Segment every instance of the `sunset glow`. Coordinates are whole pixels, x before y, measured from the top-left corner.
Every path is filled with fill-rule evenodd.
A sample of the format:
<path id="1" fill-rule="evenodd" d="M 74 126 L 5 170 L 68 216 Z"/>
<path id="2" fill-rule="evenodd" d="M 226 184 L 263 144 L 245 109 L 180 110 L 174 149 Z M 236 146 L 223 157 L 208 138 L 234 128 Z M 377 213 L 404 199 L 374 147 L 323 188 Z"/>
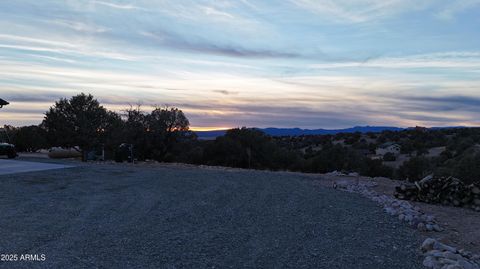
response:
<path id="1" fill-rule="evenodd" d="M 190 127 L 190 130 L 195 131 L 205 131 L 222 130 L 227 130 L 232 128 L 234 127 L 219 127 L 213 126 L 215 127 Z"/>

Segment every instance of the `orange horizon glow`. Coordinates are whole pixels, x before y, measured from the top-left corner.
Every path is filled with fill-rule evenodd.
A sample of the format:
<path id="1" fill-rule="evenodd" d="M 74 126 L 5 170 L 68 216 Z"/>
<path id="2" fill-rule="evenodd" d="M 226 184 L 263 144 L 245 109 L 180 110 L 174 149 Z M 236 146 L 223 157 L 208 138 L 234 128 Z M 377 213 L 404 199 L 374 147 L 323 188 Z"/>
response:
<path id="1" fill-rule="evenodd" d="M 196 126 L 194 127 L 193 127 L 188 128 L 192 131 L 206 131 L 223 130 L 228 130 L 233 128 L 235 127 L 210 127 L 200 126 Z"/>

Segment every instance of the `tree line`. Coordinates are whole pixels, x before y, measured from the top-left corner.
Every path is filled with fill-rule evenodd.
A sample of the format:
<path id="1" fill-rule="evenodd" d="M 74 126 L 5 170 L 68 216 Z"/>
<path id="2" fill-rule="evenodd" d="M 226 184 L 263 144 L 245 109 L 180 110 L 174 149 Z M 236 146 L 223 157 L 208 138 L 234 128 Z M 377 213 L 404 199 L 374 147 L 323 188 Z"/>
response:
<path id="1" fill-rule="evenodd" d="M 325 173 L 333 171 L 357 172 L 362 175 L 375 177 L 380 176 L 401 179 L 417 180 L 430 173 L 455 176 L 470 182 L 480 180 L 480 151 L 476 144 L 480 142 L 480 132 L 479 128 L 428 130 L 420 127 L 398 132 L 386 131 L 379 133 L 342 133 L 334 135 L 327 135 L 272 137 L 255 128 L 234 128 L 213 140 L 200 140 L 189 128 L 189 122 L 182 110 L 174 107 L 155 107 L 149 112 L 144 112 L 140 106 L 127 108 L 121 113 L 110 111 L 103 107 L 92 95 L 83 93 L 68 99 L 59 99 L 46 113 L 41 125 L 16 128 L 9 127 L 18 151 L 34 151 L 55 146 L 68 147 L 77 147 L 82 152 L 83 160 L 89 159 L 88 153 L 100 149 L 104 150 L 108 159 L 122 160 L 122 145 L 128 145 L 137 161 L 149 160 L 258 169 L 285 170 L 315 173 Z M 410 157 L 398 169 L 385 165 L 383 161 L 394 161 L 396 156 L 386 154 L 383 160 L 373 159 L 369 157 L 379 145 L 386 142 L 394 142 L 400 144 L 402 153 Z M 428 148 L 445 146 L 445 151 L 436 157 L 427 157 Z"/>

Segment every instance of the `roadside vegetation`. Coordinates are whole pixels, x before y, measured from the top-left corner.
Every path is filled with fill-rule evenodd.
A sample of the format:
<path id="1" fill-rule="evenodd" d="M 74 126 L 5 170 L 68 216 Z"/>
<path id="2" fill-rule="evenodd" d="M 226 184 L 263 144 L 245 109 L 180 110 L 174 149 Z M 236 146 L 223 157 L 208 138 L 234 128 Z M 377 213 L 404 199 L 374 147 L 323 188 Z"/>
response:
<path id="1" fill-rule="evenodd" d="M 144 111 L 141 106 L 127 108 L 119 113 L 107 110 L 91 95 L 81 94 L 68 99 L 58 100 L 45 114 L 44 121 L 38 126 L 14 127 L 6 126 L 18 151 L 27 151 L 31 152 L 52 147 L 76 147 L 82 152 L 83 160 L 95 159 L 95 152 L 102 150 L 106 159 L 125 160 L 121 156 L 125 154 L 126 146 L 137 161 L 149 160 L 260 169 L 297 171 L 312 173 L 325 173 L 335 171 L 356 172 L 362 175 L 374 177 L 378 176 L 413 181 L 418 180 L 432 173 L 439 176 L 453 176 L 467 183 L 479 183 L 480 176 L 480 128 L 454 128 L 428 129 L 420 127 L 412 128 L 401 131 L 386 131 L 379 133 L 342 133 L 334 135 L 323 135 L 272 137 L 257 129 L 239 128 L 228 130 L 225 135 L 212 140 L 199 140 L 195 133 L 189 130 L 189 122 L 182 110 L 174 107 L 156 107 L 150 111 Z M 380 157 L 376 152 L 382 145 L 395 143 L 400 149 L 398 153 L 388 152 Z"/>

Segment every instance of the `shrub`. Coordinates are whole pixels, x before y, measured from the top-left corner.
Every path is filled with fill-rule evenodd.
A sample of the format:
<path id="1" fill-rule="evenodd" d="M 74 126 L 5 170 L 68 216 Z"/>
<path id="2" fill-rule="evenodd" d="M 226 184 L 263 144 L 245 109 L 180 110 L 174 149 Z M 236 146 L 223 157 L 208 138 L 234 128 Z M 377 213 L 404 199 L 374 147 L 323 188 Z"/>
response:
<path id="1" fill-rule="evenodd" d="M 390 167 L 383 165 L 381 160 L 372 160 L 368 158 L 364 158 L 364 162 L 362 167 L 360 170 L 360 174 L 364 176 L 373 177 L 386 177 L 391 178 L 393 174 L 393 169 Z"/>
<path id="2" fill-rule="evenodd" d="M 428 158 L 422 157 L 413 157 L 400 166 L 398 170 L 398 176 L 402 179 L 413 181 L 419 180 L 426 176 L 427 174 L 431 172 L 431 164 Z"/>

